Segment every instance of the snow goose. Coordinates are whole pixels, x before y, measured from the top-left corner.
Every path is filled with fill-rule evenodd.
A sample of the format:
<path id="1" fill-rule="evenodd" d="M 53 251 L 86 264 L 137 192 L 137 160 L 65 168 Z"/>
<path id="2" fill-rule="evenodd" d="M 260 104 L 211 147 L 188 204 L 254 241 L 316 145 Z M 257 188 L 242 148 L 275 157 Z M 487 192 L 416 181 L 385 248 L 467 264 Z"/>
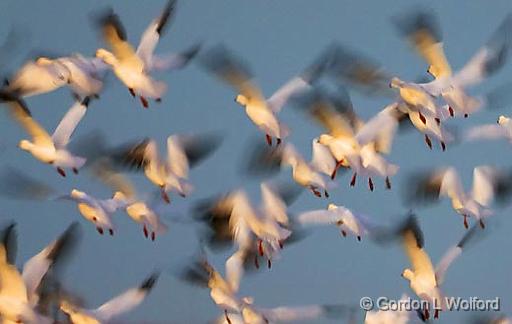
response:
<path id="1" fill-rule="evenodd" d="M 143 302 L 155 285 L 160 274 L 154 273 L 143 281 L 141 285 L 135 288 L 132 288 L 108 301 L 95 309 L 83 309 L 65 300 L 61 301 L 61 310 L 68 315 L 72 324 L 79 324 L 104 323 L 102 324 L 114 323 L 115 319 L 123 314 L 132 310 L 138 306 Z"/>
<path id="2" fill-rule="evenodd" d="M 423 234 L 415 217 L 411 215 L 402 229 L 401 234 L 404 249 L 411 263 L 413 269 L 407 268 L 402 272 L 402 276 L 409 281 L 411 290 L 420 298 L 428 302 L 435 309 L 434 318 L 438 318 L 440 310 L 445 309 L 446 306 L 440 289 L 444 281 L 445 275 L 449 267 L 452 263 L 465 250 L 469 240 L 473 239 L 479 230 L 476 226 L 467 232 L 457 244 L 449 249 L 443 256 L 438 264 L 434 267 L 428 254 L 424 249 L 424 241 Z M 430 316 L 428 308 L 424 310 L 424 318 L 428 319 Z"/>
<path id="3" fill-rule="evenodd" d="M 226 322 L 231 324 L 231 313 L 240 314 L 243 301 L 238 296 L 238 292 L 243 271 L 241 264 L 236 253 L 231 256 L 227 261 L 225 265 L 226 272 L 225 277 L 210 264 L 203 252 L 201 257 L 185 268 L 181 275 L 182 279 L 194 284 L 210 289 L 210 296 L 219 309 L 223 311 Z"/>
<path id="4" fill-rule="evenodd" d="M 113 236 L 115 227 L 111 217 L 119 208 L 123 208 L 125 204 L 124 196 L 118 194 L 109 199 L 99 199 L 91 195 L 77 189 L 73 189 L 68 193 L 59 192 L 54 188 L 25 174 L 14 168 L 7 168 L 2 174 L 0 178 L 2 181 L 1 194 L 12 199 L 54 201 L 71 201 L 77 204 L 78 211 L 84 218 L 93 224 L 101 235 L 107 230 Z"/>
<path id="5" fill-rule="evenodd" d="M 337 162 L 330 178 L 335 179 L 337 170 L 342 166 L 351 167 L 353 174 L 350 186 L 355 185 L 357 175 L 368 176 L 368 186 L 372 192 L 374 188 L 372 176 L 376 175 L 385 178 L 386 188 L 391 189 L 389 177 L 394 175 L 398 170 L 398 166 L 391 164 L 384 159 L 381 153 L 389 153 L 398 122 L 395 108 L 395 104 L 386 107 L 375 116 L 366 122 L 359 118 L 354 111 L 348 94 L 342 87 L 335 97 L 319 89 L 312 92 L 312 97 L 306 99 L 306 108 L 316 121 L 328 130 L 328 134 L 323 134 L 318 137 L 318 142 L 328 148 Z"/>
<path id="6" fill-rule="evenodd" d="M 157 70 L 176 69 L 184 67 L 198 52 L 199 46 L 196 45 L 182 53 L 164 56 L 156 56 L 153 53 L 159 40 L 175 10 L 176 0 L 170 0 L 165 7 L 160 15 L 155 19 L 151 23 L 143 34 L 136 50 L 128 43 L 125 30 L 118 16 L 110 11 L 100 17 L 99 21 L 105 42 L 111 47 L 113 52 L 110 52 L 102 48 L 97 50 L 96 56 L 104 61 L 107 65 L 111 66 L 116 76 L 128 87 L 129 91 L 133 97 L 139 96 L 143 107 L 147 108 L 148 104 L 147 97 L 160 101 L 167 87 L 164 82 L 152 79 L 150 72 Z"/>
<path id="7" fill-rule="evenodd" d="M 250 200 L 246 192 L 240 189 L 218 197 L 199 203 L 194 209 L 195 218 L 205 223 L 209 228 L 206 241 L 213 247 L 220 246 L 233 242 L 243 251 L 244 259 L 254 258 L 254 265 L 259 268 L 259 257 L 266 257 L 269 269 L 273 259 L 279 257 L 279 253 L 285 243 L 295 240 L 297 236 L 293 235 L 287 213 L 287 206 L 297 193 L 287 186 L 262 183 L 260 187 L 262 199 L 258 207 Z"/>
<path id="8" fill-rule="evenodd" d="M 172 135 L 167 138 L 167 160 L 162 160 L 159 155 L 156 141 L 152 139 L 146 139 L 134 145 L 119 149 L 111 156 L 114 162 L 123 165 L 139 170 L 143 170 L 147 178 L 154 184 L 160 188 L 162 197 L 165 202 L 170 203 L 168 192 L 172 191 L 176 192 L 183 197 L 187 196 L 192 190 L 192 186 L 188 181 L 189 168 L 195 165 L 211 153 L 219 146 L 222 138 L 217 135 L 213 133 L 209 134 Z"/>
<path id="9" fill-rule="evenodd" d="M 478 126 L 473 127 L 466 132 L 464 136 L 467 141 L 481 140 L 485 140 L 506 139 L 510 143 L 512 143 L 512 123 L 509 117 L 502 115 L 497 119 L 497 124 L 489 124 Z"/>
<path id="10" fill-rule="evenodd" d="M 345 237 L 349 233 L 356 237 L 358 241 L 361 241 L 362 237 L 367 235 L 371 235 L 373 231 L 377 229 L 377 225 L 367 217 L 359 213 L 355 213 L 343 206 L 338 206 L 332 203 L 328 205 L 327 209 L 307 211 L 300 214 L 296 217 L 296 221 L 303 226 L 320 225 L 336 225 L 340 230 L 341 234 Z"/>
<path id="11" fill-rule="evenodd" d="M 408 193 L 406 198 L 409 203 L 413 203 L 431 200 L 438 200 L 443 196 L 450 199 L 453 209 L 464 218 L 464 227 L 468 229 L 468 216 L 474 217 L 483 229 L 485 227 L 484 218 L 490 216 L 494 212 L 489 208 L 493 201 L 502 200 L 510 195 L 510 189 L 512 178 L 512 174 L 504 170 L 489 166 L 477 166 L 473 172 L 473 186 L 471 192 L 465 192 L 458 174 L 455 168 L 451 167 L 434 170 L 411 175 L 409 183 L 407 187 Z"/>
<path id="12" fill-rule="evenodd" d="M 39 301 L 39 288 L 46 273 L 70 251 L 77 239 L 79 234 L 77 224 L 70 225 L 66 231 L 56 240 L 51 243 L 40 252 L 25 263 L 22 272 L 19 272 L 14 263 L 15 259 L 16 235 L 15 224 L 11 224 L 4 229 L 0 246 L 0 315 L 6 323 L 54 323 L 51 319 L 38 313 L 37 308 Z"/>
<path id="13" fill-rule="evenodd" d="M 336 45 L 333 56 L 332 62 L 329 72 L 337 79 L 347 80 L 352 84 L 359 85 L 364 89 L 368 88 L 390 96 L 389 92 L 384 92 L 384 88 L 388 86 L 395 89 L 398 93 L 398 98 L 394 98 L 393 103 L 387 106 L 395 104 L 400 116 L 402 114 L 407 115 L 417 130 L 424 134 L 427 145 L 431 148 L 432 144 L 429 136 L 434 136 L 440 143 L 444 151 L 446 143 L 453 140 L 453 136 L 441 126 L 441 121 L 447 118 L 447 113 L 443 107 L 439 105 L 435 97 L 430 94 L 417 83 L 405 81 L 397 77 L 393 77 L 377 65 L 367 58 L 360 54 L 354 52 L 339 45 Z"/>
<path id="14" fill-rule="evenodd" d="M 512 15 L 507 15 L 491 38 L 468 62 L 462 69 L 454 74 L 444 52 L 440 29 L 437 18 L 433 12 L 422 10 L 415 12 L 410 12 L 396 19 L 396 25 L 412 44 L 415 49 L 425 60 L 429 65 L 428 71 L 436 80 L 418 85 L 434 97 L 441 96 L 447 102 L 450 116 L 461 115 L 467 117 L 484 105 L 481 99 L 469 96 L 464 90 L 468 87 L 480 83 L 500 69 L 506 61 L 511 40 L 509 36 L 512 30 Z"/>
<path id="15" fill-rule="evenodd" d="M 114 191 L 116 196 L 120 201 L 124 202 L 122 207 L 128 215 L 131 218 L 137 223 L 142 225 L 144 236 L 154 241 L 157 235 L 162 235 L 168 231 L 167 225 L 163 223 L 158 213 L 152 205 L 138 195 L 134 186 L 130 180 L 121 173 L 115 171 L 108 161 L 98 161 L 92 166 L 93 174 Z"/>
<path id="16" fill-rule="evenodd" d="M 311 161 L 306 161 L 293 144 L 287 143 L 280 147 L 276 148 L 271 148 L 261 145 L 255 145 L 251 154 L 250 152 L 250 159 L 247 171 L 251 174 L 258 174 L 262 172 L 270 172 L 286 166 L 290 166 L 292 170 L 292 178 L 299 185 L 309 189 L 315 196 L 320 197 L 323 195 L 328 199 L 329 195 L 328 190 L 334 187 L 335 183 L 326 178 L 334 172 L 336 163 L 328 148 L 318 142 L 316 137 L 312 142 L 312 157 Z"/>
<path id="17" fill-rule="evenodd" d="M 222 45 L 220 45 L 211 49 L 201 57 L 201 62 L 204 67 L 239 92 L 235 99 L 236 102 L 245 108 L 245 111 L 250 120 L 265 134 L 268 145 L 272 146 L 272 139 L 275 138 L 278 146 L 283 138 L 287 136 L 289 131 L 287 127 L 280 122 L 277 115 L 291 98 L 309 89 L 311 84 L 319 78 L 329 60 L 327 53 L 322 54 L 315 62 L 299 75 L 294 77 L 275 92 L 269 98 L 265 98 L 260 88 L 255 82 L 249 69 L 243 61 L 238 58 Z"/>
<path id="18" fill-rule="evenodd" d="M 42 126 L 33 119 L 30 112 L 22 101 L 19 100 L 7 102 L 11 116 L 32 137 L 32 140 L 21 140 L 18 145 L 21 149 L 30 153 L 33 157 L 42 162 L 54 166 L 60 175 L 64 177 L 67 176 L 63 168 L 71 168 L 75 174 L 78 173 L 78 169 L 82 167 L 86 162 L 85 158 L 74 155 L 68 151 L 67 146 L 73 133 L 83 117 L 85 116 L 89 103 L 89 99 L 87 98 L 81 102 L 75 102 L 62 119 L 51 136 L 48 133 Z"/>

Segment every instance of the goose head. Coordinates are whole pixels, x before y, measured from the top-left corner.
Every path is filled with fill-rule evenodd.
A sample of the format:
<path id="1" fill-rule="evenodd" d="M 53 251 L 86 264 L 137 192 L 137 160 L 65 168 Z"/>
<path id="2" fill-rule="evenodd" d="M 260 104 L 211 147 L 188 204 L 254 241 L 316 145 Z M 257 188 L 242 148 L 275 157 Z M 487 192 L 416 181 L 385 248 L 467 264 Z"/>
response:
<path id="1" fill-rule="evenodd" d="M 244 106 L 244 107 L 248 104 L 249 100 L 249 98 L 241 94 L 240 94 L 235 97 L 235 102 L 236 102 L 242 106 Z"/>
<path id="2" fill-rule="evenodd" d="M 402 272 L 401 276 L 406 279 L 410 281 L 412 281 L 414 278 L 414 273 L 411 269 L 407 268 Z"/>

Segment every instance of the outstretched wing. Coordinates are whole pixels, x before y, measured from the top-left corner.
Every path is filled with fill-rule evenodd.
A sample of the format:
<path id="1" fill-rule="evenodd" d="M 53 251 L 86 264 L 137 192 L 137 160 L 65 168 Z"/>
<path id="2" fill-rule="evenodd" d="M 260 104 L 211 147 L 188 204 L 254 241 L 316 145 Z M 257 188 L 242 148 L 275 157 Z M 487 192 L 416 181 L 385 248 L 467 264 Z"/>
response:
<path id="1" fill-rule="evenodd" d="M 102 321 L 108 321 L 114 317 L 127 312 L 133 309 L 143 302 L 143 301 L 155 285 L 159 275 L 158 273 L 154 273 L 146 279 L 144 281 L 139 287 L 130 289 L 102 305 L 94 311 L 98 318 Z"/>
<path id="2" fill-rule="evenodd" d="M 155 18 L 142 35 L 139 45 L 136 51 L 136 53 L 143 61 L 146 65 L 151 66 L 154 51 L 162 34 L 167 26 L 169 21 L 174 14 L 177 0 L 169 0 L 159 17 Z"/>
<path id="3" fill-rule="evenodd" d="M 451 76 L 452 72 L 451 68 L 447 60 L 444 52 L 438 20 L 436 16 L 433 12 L 424 10 L 413 12 L 408 12 L 395 19 L 395 24 L 399 30 L 408 40 L 413 46 L 418 53 L 429 65 L 428 72 L 436 78 L 447 77 Z"/>
<path id="4" fill-rule="evenodd" d="M 52 138 L 54 145 L 58 148 L 64 148 L 69 142 L 71 137 L 77 126 L 81 120 L 85 116 L 89 103 L 89 98 L 87 97 L 81 102 L 77 101 L 68 111 L 64 116 L 53 133 Z"/>

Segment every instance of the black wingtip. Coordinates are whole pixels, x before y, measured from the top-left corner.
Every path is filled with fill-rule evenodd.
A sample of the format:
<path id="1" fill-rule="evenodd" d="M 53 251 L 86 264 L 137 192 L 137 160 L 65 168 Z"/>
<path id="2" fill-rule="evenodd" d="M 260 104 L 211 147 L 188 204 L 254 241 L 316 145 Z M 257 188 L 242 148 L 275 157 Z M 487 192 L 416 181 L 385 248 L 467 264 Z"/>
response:
<path id="1" fill-rule="evenodd" d="M 14 265 L 17 251 L 17 235 L 16 228 L 17 224 L 13 221 L 6 225 L 1 234 L 1 243 L 4 247 L 6 251 L 7 262 Z"/>
<path id="2" fill-rule="evenodd" d="M 162 33 L 165 29 L 166 25 L 167 25 L 169 20 L 173 13 L 174 13 L 177 1 L 175 0 L 169 0 L 160 17 L 156 31 L 159 35 L 162 35 Z"/>
<path id="3" fill-rule="evenodd" d="M 81 228 L 79 222 L 73 222 L 60 236 L 55 243 L 54 247 L 50 252 L 47 258 L 53 262 L 55 262 L 59 259 L 66 257 L 76 245 L 81 236 Z"/>
<path id="4" fill-rule="evenodd" d="M 118 36 L 121 40 L 126 41 L 127 39 L 126 31 L 119 17 L 112 8 L 108 8 L 97 14 L 96 23 L 99 27 L 104 28 L 108 26 L 112 26 L 115 30 Z"/>
<path id="5" fill-rule="evenodd" d="M 150 291 L 153 288 L 157 281 L 160 275 L 160 272 L 154 272 L 147 278 L 146 278 L 140 286 L 139 288 L 142 290 L 146 291 Z"/>
<path id="6" fill-rule="evenodd" d="M 191 60 L 192 59 L 198 54 L 201 49 L 202 45 L 202 43 L 198 43 L 193 45 L 183 53 L 183 55 L 187 60 Z"/>
<path id="7" fill-rule="evenodd" d="M 88 108 L 91 100 L 91 97 L 87 96 L 88 97 L 85 97 L 81 103 L 81 104 L 87 108 Z"/>

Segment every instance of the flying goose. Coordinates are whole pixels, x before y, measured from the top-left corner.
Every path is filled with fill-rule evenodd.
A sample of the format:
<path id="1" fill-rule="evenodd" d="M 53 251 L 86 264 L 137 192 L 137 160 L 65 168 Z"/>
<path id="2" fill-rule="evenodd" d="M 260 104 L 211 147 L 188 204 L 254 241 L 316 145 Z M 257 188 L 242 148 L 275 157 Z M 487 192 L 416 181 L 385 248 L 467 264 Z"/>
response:
<path id="1" fill-rule="evenodd" d="M 391 164 L 384 159 L 381 153 L 389 153 L 398 123 L 398 119 L 394 105 L 390 105 L 366 122 L 359 118 L 353 109 L 349 94 L 342 87 L 335 96 L 320 89 L 313 92 L 311 97 L 305 99 L 305 105 L 311 116 L 323 126 L 329 132 L 318 137 L 318 143 L 327 147 L 337 162 L 331 176 L 333 180 L 340 166 L 351 167 L 353 174 L 350 185 L 355 185 L 357 175 L 368 176 L 368 186 L 372 192 L 374 188 L 372 176 L 376 175 L 385 178 L 386 188 L 391 189 L 391 183 L 389 177 L 394 175 L 398 170 L 398 166 Z"/>
<path id="2" fill-rule="evenodd" d="M 18 145 L 21 149 L 30 153 L 33 157 L 42 162 L 54 166 L 59 174 L 64 177 L 67 176 L 63 168 L 71 168 L 76 175 L 79 169 L 85 164 L 86 159 L 82 157 L 74 155 L 66 148 L 76 128 L 86 113 L 89 103 L 88 97 L 81 102 L 75 102 L 64 116 L 56 128 L 53 134 L 49 135 L 47 131 L 32 117 L 30 112 L 21 100 L 6 101 L 12 118 L 33 138 L 30 140 L 21 140 Z"/>
<path id="3" fill-rule="evenodd" d="M 455 168 L 451 167 L 424 172 L 419 172 L 410 176 L 409 184 L 406 188 L 407 192 L 406 197 L 407 202 L 414 203 L 431 200 L 438 201 L 443 196 L 450 199 L 453 209 L 464 218 L 464 228 L 468 228 L 468 217 L 474 217 L 479 223 L 482 228 L 485 228 L 484 219 L 494 213 L 490 208 L 493 201 L 499 201 L 504 199 L 510 195 L 512 177 L 511 173 L 499 168 L 488 166 L 479 166 L 474 168 L 473 173 L 473 186 L 471 192 L 465 192 L 462 185 L 459 175 Z"/>
<path id="4" fill-rule="evenodd" d="M 119 80 L 128 87 L 130 94 L 134 97 L 139 96 L 143 107 L 148 108 L 148 97 L 160 101 L 167 87 L 164 82 L 154 80 L 149 73 L 156 70 L 178 69 L 186 66 L 199 50 L 199 46 L 195 45 L 182 53 L 163 56 L 158 56 L 153 53 L 159 40 L 175 10 L 177 0 L 169 0 L 158 18 L 153 20 L 143 34 L 136 51 L 128 41 L 126 33 L 119 17 L 111 10 L 102 15 L 99 20 L 104 40 L 111 48 L 112 52 L 102 48 L 97 50 L 96 55 L 112 68 Z"/>
<path id="5" fill-rule="evenodd" d="M 265 134 L 267 143 L 270 147 L 272 144 L 272 138 L 276 139 L 276 144 L 279 145 L 289 132 L 288 128 L 280 122 L 277 115 L 290 99 L 302 93 L 310 88 L 312 84 L 320 77 L 325 67 L 329 60 L 327 53 L 323 53 L 312 65 L 307 68 L 300 74 L 294 77 L 282 86 L 269 97 L 266 98 L 259 87 L 255 82 L 249 69 L 245 63 L 224 46 L 219 45 L 204 53 L 201 57 L 201 63 L 207 70 L 232 87 L 239 93 L 234 100 L 243 107 L 250 120 Z"/>
<path id="6" fill-rule="evenodd" d="M 512 30 L 512 15 L 508 14 L 489 40 L 468 62 L 464 67 L 454 74 L 444 52 L 440 29 L 437 18 L 433 12 L 424 10 L 409 12 L 396 19 L 396 24 L 399 29 L 407 38 L 417 52 L 429 64 L 428 71 L 436 80 L 418 85 L 434 97 L 441 96 L 447 102 L 450 116 L 459 115 L 466 117 L 483 106 L 482 100 L 468 95 L 465 91 L 466 88 L 480 83 L 503 67 L 507 59 L 511 43 L 510 34 Z"/>
<path id="7" fill-rule="evenodd" d="M 39 288 L 46 273 L 69 252 L 78 238 L 79 230 L 76 223 L 69 226 L 65 232 L 36 255 L 30 259 L 25 263 L 21 272 L 15 267 L 16 247 L 16 224 L 12 223 L 3 229 L 0 245 L 0 317 L 7 323 L 54 323 L 51 319 L 39 313 L 36 309 L 39 302 Z"/>
<path id="8" fill-rule="evenodd" d="M 154 184 L 160 188 L 162 197 L 165 202 L 170 203 L 168 192 L 173 191 L 184 197 L 188 195 L 192 190 L 192 186 L 188 180 L 189 168 L 195 165 L 215 150 L 219 145 L 221 138 L 215 134 L 190 134 L 188 135 L 172 135 L 167 138 L 167 156 L 166 161 L 160 158 L 157 145 L 155 139 L 145 139 L 131 146 L 115 150 L 111 157 L 115 163 L 121 164 L 137 170 L 143 170 L 147 178 Z"/>

